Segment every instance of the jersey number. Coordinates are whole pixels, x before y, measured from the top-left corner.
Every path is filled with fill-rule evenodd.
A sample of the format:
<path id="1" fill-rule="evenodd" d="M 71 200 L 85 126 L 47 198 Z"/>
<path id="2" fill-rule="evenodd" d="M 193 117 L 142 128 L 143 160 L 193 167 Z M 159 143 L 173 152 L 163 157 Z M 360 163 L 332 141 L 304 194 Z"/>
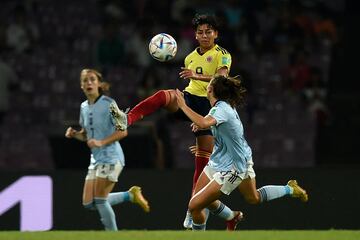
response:
<path id="1" fill-rule="evenodd" d="M 196 73 L 199 74 L 203 74 L 203 70 L 202 67 L 197 67 L 196 69 Z"/>

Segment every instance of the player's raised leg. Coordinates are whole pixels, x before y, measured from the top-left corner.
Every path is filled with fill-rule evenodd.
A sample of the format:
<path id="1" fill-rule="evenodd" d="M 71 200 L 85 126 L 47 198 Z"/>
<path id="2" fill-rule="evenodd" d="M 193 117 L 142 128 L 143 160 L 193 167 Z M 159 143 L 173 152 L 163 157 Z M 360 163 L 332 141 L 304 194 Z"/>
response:
<path id="1" fill-rule="evenodd" d="M 109 105 L 111 115 L 112 115 L 115 122 L 114 124 L 117 130 L 119 130 L 123 131 L 127 129 L 127 115 L 121 110 L 118 107 L 115 103 L 113 103 Z"/>
<path id="2" fill-rule="evenodd" d="M 260 188 L 256 190 L 256 182 L 255 178 L 248 178 L 243 180 L 241 184 L 239 185 L 239 189 L 242 194 L 247 202 L 251 204 L 257 204 L 268 201 L 283 197 L 288 195 L 293 197 L 298 198 L 304 202 L 308 201 L 308 196 L 305 190 L 300 187 L 295 180 L 291 180 L 285 185 L 267 185 Z"/>
<path id="3" fill-rule="evenodd" d="M 140 102 L 133 108 L 128 112 L 127 117 L 127 125 L 129 126 L 139 120 L 163 107 L 172 112 L 174 112 L 178 109 L 176 99 L 174 92 L 174 90 L 159 90 L 158 92 Z"/>

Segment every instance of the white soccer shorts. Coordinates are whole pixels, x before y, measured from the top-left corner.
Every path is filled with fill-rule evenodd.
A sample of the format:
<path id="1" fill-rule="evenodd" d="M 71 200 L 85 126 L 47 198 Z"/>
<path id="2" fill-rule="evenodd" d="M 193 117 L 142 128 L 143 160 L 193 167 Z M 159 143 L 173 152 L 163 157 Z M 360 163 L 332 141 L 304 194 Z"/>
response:
<path id="1" fill-rule="evenodd" d="M 255 178 L 256 174 L 253 168 L 253 164 L 252 160 L 249 160 L 247 164 L 247 168 L 245 172 L 240 173 L 237 169 L 233 169 L 226 171 L 216 171 L 207 165 L 204 169 L 204 172 L 210 180 L 214 180 L 220 185 L 221 185 L 220 191 L 226 195 L 230 195 L 231 192 L 238 187 L 243 180 L 249 177 L 251 178 Z"/>
<path id="2" fill-rule="evenodd" d="M 88 169 L 88 171 L 87 175 L 85 179 L 88 180 L 93 180 L 97 178 L 97 177 L 101 178 L 105 178 L 109 180 L 109 181 L 116 182 L 118 181 L 118 178 L 123 169 L 123 167 L 119 162 L 115 164 L 100 164 L 96 165 L 94 169 Z"/>

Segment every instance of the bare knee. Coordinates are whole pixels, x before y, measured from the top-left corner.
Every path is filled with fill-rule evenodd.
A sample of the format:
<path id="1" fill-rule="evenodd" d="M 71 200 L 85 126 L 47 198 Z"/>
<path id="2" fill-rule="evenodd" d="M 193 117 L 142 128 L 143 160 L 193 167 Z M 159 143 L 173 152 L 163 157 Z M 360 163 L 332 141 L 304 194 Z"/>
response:
<path id="1" fill-rule="evenodd" d="M 197 207 L 196 209 L 195 203 L 194 205 L 192 202 L 191 200 L 188 205 L 188 209 L 191 214 L 192 212 L 196 211 Z"/>
<path id="2" fill-rule="evenodd" d="M 176 112 L 178 109 L 177 99 L 176 97 L 175 90 L 169 89 L 171 90 L 164 90 L 166 98 L 165 109 L 171 112 Z"/>
<path id="3" fill-rule="evenodd" d="M 196 205 L 196 201 L 190 200 L 189 204 L 188 205 L 188 209 L 190 213 L 196 212 L 197 211 L 201 211 L 201 209 L 197 203 Z"/>

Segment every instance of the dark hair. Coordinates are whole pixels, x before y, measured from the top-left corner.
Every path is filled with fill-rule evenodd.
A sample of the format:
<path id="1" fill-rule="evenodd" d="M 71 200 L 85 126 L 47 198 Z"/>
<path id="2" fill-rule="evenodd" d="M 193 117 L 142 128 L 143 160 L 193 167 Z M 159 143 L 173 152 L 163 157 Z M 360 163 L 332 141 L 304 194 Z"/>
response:
<path id="1" fill-rule="evenodd" d="M 245 102 L 245 94 L 246 90 L 242 85 L 242 77 L 238 75 L 239 76 L 232 77 L 220 75 L 217 75 L 212 79 L 210 84 L 213 87 L 214 97 L 220 100 L 228 102 L 232 107 L 243 106 Z"/>
<path id="2" fill-rule="evenodd" d="M 194 30 L 197 30 L 198 26 L 201 25 L 207 24 L 209 27 L 216 31 L 218 31 L 220 26 L 219 27 L 219 22 L 216 16 L 208 14 L 196 14 L 192 21 L 192 23 Z"/>

